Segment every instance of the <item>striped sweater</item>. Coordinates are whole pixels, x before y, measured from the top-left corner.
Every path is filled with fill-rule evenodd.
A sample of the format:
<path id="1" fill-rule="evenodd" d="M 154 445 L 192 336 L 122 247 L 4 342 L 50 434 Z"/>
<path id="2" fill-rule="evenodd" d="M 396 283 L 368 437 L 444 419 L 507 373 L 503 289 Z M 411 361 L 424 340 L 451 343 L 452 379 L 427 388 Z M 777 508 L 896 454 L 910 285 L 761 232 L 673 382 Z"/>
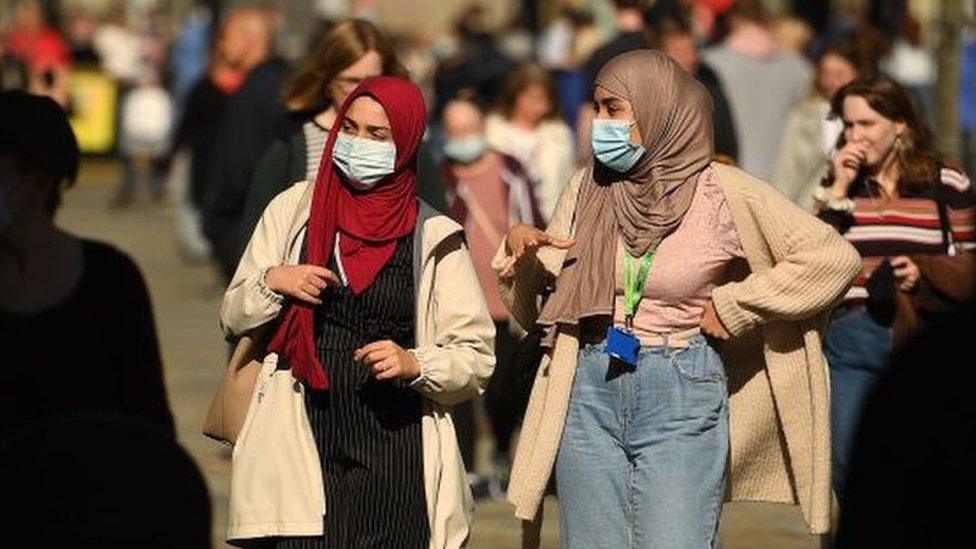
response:
<path id="1" fill-rule="evenodd" d="M 957 250 L 976 250 L 976 195 L 968 178 L 960 171 L 950 168 L 942 168 L 938 184 L 941 188 L 932 187 L 926 194 L 888 199 L 874 181 L 868 181 L 852 189 L 851 197 L 855 205 L 852 214 L 841 217 L 825 209 L 820 216 L 835 226 L 858 251 L 862 259 L 861 271 L 846 295 L 845 301 L 854 304 L 862 302 L 867 298 L 866 284 L 874 270 L 887 258 L 903 255 L 928 254 L 946 254 L 946 245 L 940 223 L 935 193 L 940 192 L 946 204 L 950 224 Z"/>

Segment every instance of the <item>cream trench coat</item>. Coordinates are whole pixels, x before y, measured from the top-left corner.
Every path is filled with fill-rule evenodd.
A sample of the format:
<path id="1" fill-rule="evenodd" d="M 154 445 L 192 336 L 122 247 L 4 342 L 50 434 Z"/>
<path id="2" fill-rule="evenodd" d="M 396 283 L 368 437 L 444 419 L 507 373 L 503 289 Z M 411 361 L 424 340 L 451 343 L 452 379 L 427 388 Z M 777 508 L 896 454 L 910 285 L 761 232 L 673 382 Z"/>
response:
<path id="1" fill-rule="evenodd" d="M 711 164 L 725 195 L 749 268 L 732 276 L 737 280 L 714 288 L 712 297 L 719 317 L 734 338 L 724 343 L 722 355 L 729 380 L 730 443 L 728 499 L 779 502 L 799 505 L 812 534 L 829 531 L 831 498 L 829 376 L 821 347 L 822 333 L 831 309 L 842 297 L 860 269 L 860 255 L 835 230 L 799 208 L 768 185 L 733 167 Z M 538 546 L 543 495 L 553 469 L 571 395 L 579 348 L 576 334 L 568 330 L 559 331 L 552 351 L 543 359 L 534 382 L 511 473 L 508 496 L 524 526 L 523 547 Z M 542 297 L 558 277 L 566 252 L 549 247 L 519 261 L 513 277 L 500 280 L 502 296 L 514 318 L 525 328 L 536 322 Z M 559 237 L 570 237 L 576 232 L 573 221 L 581 178 L 579 171 L 564 191 L 547 232 Z M 497 271 L 504 267 L 506 256 L 503 242 L 493 263 Z"/>
<path id="2" fill-rule="evenodd" d="M 481 394 L 494 368 L 494 328 L 466 246 L 462 227 L 421 201 L 414 241 L 414 279 L 416 300 L 416 348 L 408 350 L 418 358 L 422 375 L 411 385 L 425 397 L 422 427 L 424 479 L 431 549 L 451 549 L 465 546 L 471 531 L 474 505 L 455 434 L 452 418 L 452 406 Z M 282 310 L 284 300 L 265 286 L 263 280 L 266 269 L 277 265 L 298 263 L 309 213 L 312 185 L 300 181 L 280 194 L 269 204 L 258 223 L 233 279 L 225 293 L 220 316 L 222 328 L 228 336 L 239 336 L 276 318 Z M 276 517 L 266 517 L 272 523 Z"/>

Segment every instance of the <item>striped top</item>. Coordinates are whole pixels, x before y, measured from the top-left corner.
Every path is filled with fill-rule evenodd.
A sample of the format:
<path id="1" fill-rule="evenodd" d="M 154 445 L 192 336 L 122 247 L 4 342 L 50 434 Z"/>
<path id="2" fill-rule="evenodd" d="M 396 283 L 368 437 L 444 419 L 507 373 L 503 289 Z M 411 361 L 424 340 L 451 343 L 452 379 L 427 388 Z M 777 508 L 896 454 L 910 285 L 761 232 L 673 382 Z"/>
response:
<path id="1" fill-rule="evenodd" d="M 314 180 L 317 175 L 325 145 L 329 134 L 329 130 L 322 127 L 313 120 L 310 120 L 304 124 L 302 128 L 306 143 L 306 148 L 307 168 L 306 179 L 315 181 Z"/>
<path id="2" fill-rule="evenodd" d="M 867 298 L 866 283 L 876 268 L 888 257 L 918 254 L 945 254 L 946 248 L 940 222 L 934 188 L 923 195 L 888 199 L 875 181 L 868 181 L 854 190 L 851 197 L 855 205 L 853 212 L 846 220 L 847 227 L 839 227 L 844 236 L 857 250 L 862 258 L 862 269 L 844 300 L 859 303 Z M 951 168 L 941 168 L 939 185 L 946 204 L 951 228 L 957 250 L 976 250 L 976 195 L 968 178 L 961 172 Z M 831 221 L 823 211 L 821 218 Z"/>

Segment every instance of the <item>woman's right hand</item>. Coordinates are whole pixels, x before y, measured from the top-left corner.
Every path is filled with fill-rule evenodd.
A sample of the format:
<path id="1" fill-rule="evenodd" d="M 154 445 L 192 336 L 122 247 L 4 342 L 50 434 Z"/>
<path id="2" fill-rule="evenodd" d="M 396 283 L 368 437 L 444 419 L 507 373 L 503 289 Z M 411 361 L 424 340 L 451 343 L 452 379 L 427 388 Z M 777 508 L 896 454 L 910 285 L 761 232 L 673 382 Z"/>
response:
<path id="1" fill-rule="evenodd" d="M 834 175 L 832 189 L 834 198 L 839 200 L 847 197 L 847 192 L 851 185 L 857 177 L 858 172 L 866 159 L 867 151 L 867 145 L 854 142 L 849 142 L 835 154 L 832 162 Z"/>
<path id="2" fill-rule="evenodd" d="M 265 284 L 276 293 L 311 304 L 318 305 L 322 303 L 319 297 L 322 291 L 329 285 L 341 286 L 342 282 L 337 275 L 327 268 L 315 265 L 303 264 L 305 265 L 284 265 L 271 268 L 266 271 L 265 278 Z"/>
<path id="3" fill-rule="evenodd" d="M 515 264 L 526 254 L 535 253 L 541 246 L 551 246 L 561 249 L 568 249 L 574 245 L 574 240 L 555 237 L 534 227 L 522 223 L 511 227 L 506 236 L 506 251 L 508 256 L 503 267 L 498 274 L 506 278 L 514 274 Z"/>

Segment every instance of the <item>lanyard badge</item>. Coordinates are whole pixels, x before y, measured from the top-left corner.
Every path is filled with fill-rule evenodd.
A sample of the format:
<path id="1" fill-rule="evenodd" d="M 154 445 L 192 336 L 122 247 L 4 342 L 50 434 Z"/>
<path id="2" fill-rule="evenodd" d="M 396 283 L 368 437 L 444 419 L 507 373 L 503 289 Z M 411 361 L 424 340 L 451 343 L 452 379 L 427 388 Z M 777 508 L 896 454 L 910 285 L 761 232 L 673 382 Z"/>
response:
<path id="1" fill-rule="evenodd" d="M 635 274 L 634 269 L 635 258 L 625 251 L 624 256 L 624 302 L 625 324 L 624 329 L 613 325 L 608 329 L 607 336 L 606 351 L 608 355 L 636 367 L 640 346 L 640 342 L 633 332 L 633 319 L 638 305 L 643 295 L 643 290 L 653 262 L 654 252 L 649 252 L 643 255 L 640 266 Z"/>

